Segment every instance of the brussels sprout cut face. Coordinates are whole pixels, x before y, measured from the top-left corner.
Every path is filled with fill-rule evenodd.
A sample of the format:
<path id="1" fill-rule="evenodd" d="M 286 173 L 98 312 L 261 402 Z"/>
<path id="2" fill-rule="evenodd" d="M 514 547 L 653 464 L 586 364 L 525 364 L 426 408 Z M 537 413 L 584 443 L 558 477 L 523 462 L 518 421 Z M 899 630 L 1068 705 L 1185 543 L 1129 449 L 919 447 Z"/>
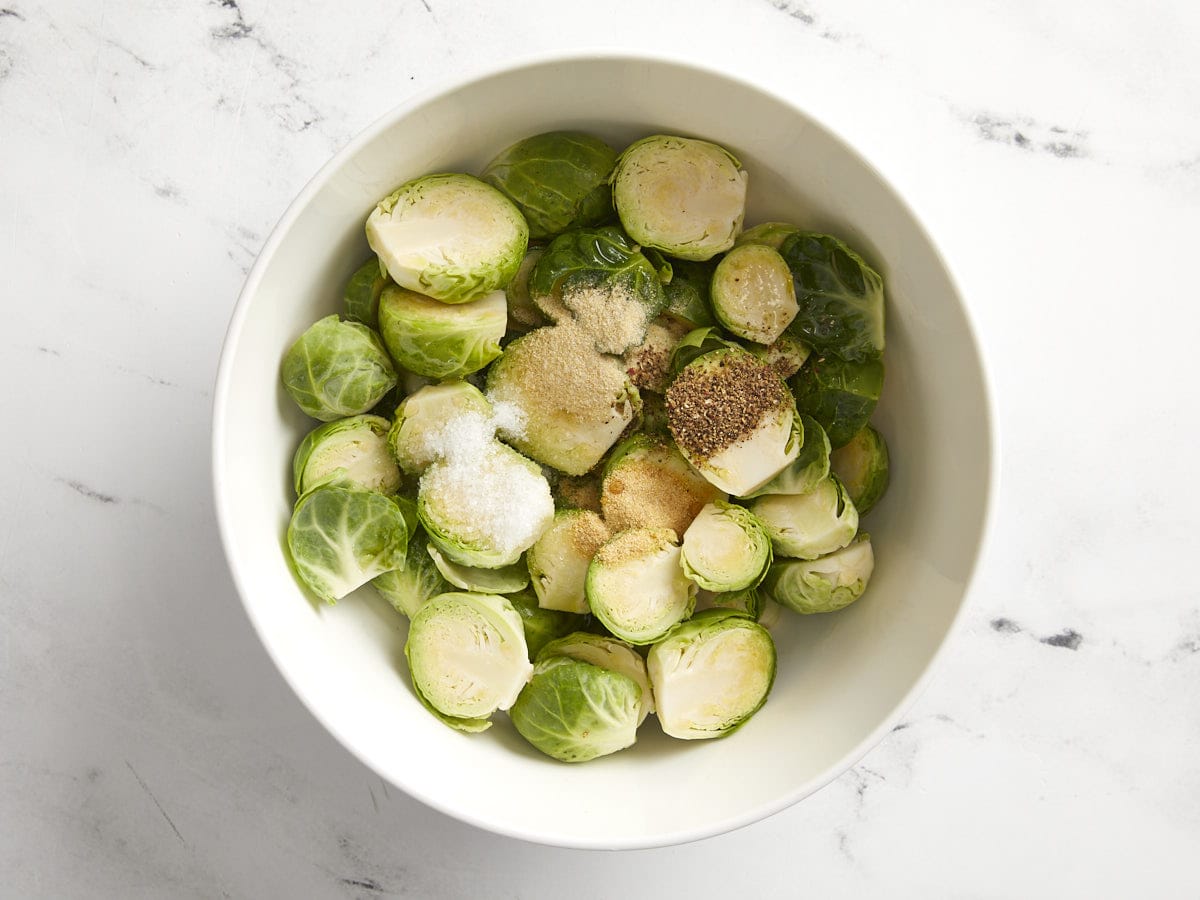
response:
<path id="1" fill-rule="evenodd" d="M 701 587 L 711 591 L 738 591 L 751 587 L 761 581 L 772 560 L 771 543 L 763 527 L 746 508 L 716 501 L 704 507 L 684 535 L 681 552 L 684 573 Z"/>
<path id="2" fill-rule="evenodd" d="M 299 445 L 293 460 L 294 485 L 296 493 L 300 495 L 321 484 L 333 483 L 386 493 L 395 493 L 401 485 L 401 474 L 388 449 L 386 438 L 389 425 L 387 420 L 377 416 L 363 415 L 330 422 L 310 432 Z"/>
<path id="3" fill-rule="evenodd" d="M 801 413 L 797 420 L 797 441 L 801 442 L 801 451 L 792 462 L 766 484 L 745 496 L 749 498 L 772 494 L 806 494 L 815 489 L 829 475 L 831 454 L 829 439 L 820 425 L 812 418 Z"/>
<path id="4" fill-rule="evenodd" d="M 709 502 L 728 499 L 725 494 L 702 477 L 667 440 L 644 434 L 636 434 L 621 443 L 612 453 L 604 469 L 600 501 L 605 521 L 615 532 L 636 528 L 667 528 L 679 535 L 683 534 L 703 507 Z"/>
<path id="5" fill-rule="evenodd" d="M 282 381 L 287 391 L 307 415 L 322 421 L 329 421 L 368 412 L 396 383 L 397 375 L 393 364 L 376 334 L 365 326 L 354 322 L 341 322 L 335 314 L 317 321 L 286 352 L 282 365 Z"/>
<path id="6" fill-rule="evenodd" d="M 732 247 L 743 222 L 748 178 L 735 157 L 723 148 L 705 141 L 657 134 L 634 143 L 620 156 L 613 178 L 614 203 L 623 226 L 632 239 L 644 246 L 653 247 L 686 260 L 706 260 Z"/>
<path id="7" fill-rule="evenodd" d="M 775 369 L 782 379 L 788 380 L 799 371 L 811 353 L 809 348 L 792 335 L 785 332 L 767 347 L 750 346 L 749 351 Z"/>
<path id="8" fill-rule="evenodd" d="M 402 567 L 405 563 L 409 532 L 405 518 L 399 506 L 391 499 L 375 492 L 323 485 L 302 496 L 296 505 L 287 532 L 287 544 L 294 570 L 307 587 L 320 599 L 332 603 L 384 572 Z"/>
<path id="9" fill-rule="evenodd" d="M 861 597 L 866 588 L 874 569 L 874 557 L 869 534 L 860 534 L 856 540 L 840 550 L 815 560 L 781 560 L 772 565 L 761 588 L 777 603 L 801 614 L 832 612 L 843 608 Z"/>
<path id="10" fill-rule="evenodd" d="M 453 381 L 446 383 L 422 387 L 404 399 L 396 411 L 388 436 L 388 442 L 397 462 L 408 474 L 420 474 L 441 456 L 443 431 L 447 421 L 472 413 L 481 417 L 489 417 L 493 407 L 479 390 L 467 382 Z"/>
<path id="11" fill-rule="evenodd" d="M 527 415 L 523 433 L 502 430 L 500 435 L 537 461 L 571 475 L 583 475 L 599 461 L 633 419 L 640 406 L 640 396 L 617 360 L 597 353 L 590 337 L 576 326 L 570 323 L 535 330 L 510 343 L 502 356 L 488 371 L 488 391 L 493 400 L 511 401 Z"/>
<path id="12" fill-rule="evenodd" d="M 539 751 L 565 762 L 582 762 L 613 753 L 632 745 L 636 739 L 640 702 L 641 688 L 626 675 L 565 656 L 539 659 L 530 682 L 521 693 L 509 714 L 517 731 Z"/>
<path id="13" fill-rule="evenodd" d="M 608 527 L 597 513 L 587 510 L 573 509 L 556 512 L 552 525 L 542 534 L 527 554 L 528 571 L 539 603 L 543 608 L 581 614 L 589 611 L 585 594 L 585 584 L 588 567 L 597 549 L 611 537 Z"/>
<path id="14" fill-rule="evenodd" d="M 476 299 L 507 285 L 517 271 L 527 247 L 528 227 L 519 210 L 500 191 L 470 176 L 461 174 L 436 174 L 409 181 L 379 203 L 366 222 L 366 237 L 388 275 L 400 286 L 447 303 L 460 303 Z"/>
<path id="15" fill-rule="evenodd" d="M 859 516 L 842 485 L 835 477 L 828 477 L 807 494 L 778 494 L 759 497 L 751 504 L 750 509 L 762 524 L 770 538 L 775 553 L 780 556 L 811 560 L 847 545 L 856 534 Z"/>
<path id="16" fill-rule="evenodd" d="M 580 632 L 576 632 L 547 644 L 542 651 L 541 657 L 566 656 L 612 671 L 618 672 L 634 680 L 642 690 L 638 720 L 639 725 L 654 709 L 653 695 L 643 657 L 629 645 L 610 636 Z"/>
<path id="17" fill-rule="evenodd" d="M 570 228 L 597 224 L 612 215 L 612 201 L 608 180 L 616 159 L 616 151 L 597 138 L 578 132 L 550 132 L 529 137 L 507 148 L 488 164 L 481 176 L 482 180 L 497 188 L 514 202 L 529 223 L 530 237 L 536 240 L 548 238 Z"/>
<path id="18" fill-rule="evenodd" d="M 620 533 L 597 552 L 589 567 L 586 586 L 588 602 L 592 612 L 614 636 L 633 644 L 652 644 L 693 610 L 696 587 L 682 572 L 680 550 L 675 533 L 667 529 L 635 529 Z"/>
<path id="19" fill-rule="evenodd" d="M 732 732 L 750 718 L 764 703 L 774 680 L 776 665 L 775 646 L 768 632 L 750 618 L 734 611 L 713 609 L 702 612 L 680 626 L 650 650 L 647 659 L 648 670 L 655 694 L 658 716 L 664 731 L 670 736 L 682 739 L 717 738 Z"/>
<path id="20" fill-rule="evenodd" d="M 732 249 L 717 265 L 712 282 L 712 303 L 714 314 L 722 326 L 735 335 L 760 344 L 770 344 L 778 339 L 797 314 L 798 308 L 790 271 L 784 260 L 774 249 L 760 244 L 746 244 Z"/>
<path id="21" fill-rule="evenodd" d="M 843 483 L 860 516 L 864 516 L 881 498 L 889 485 L 889 455 L 887 445 L 882 435 L 868 423 L 849 442 L 832 454 L 830 461 L 831 468 Z"/>
<path id="22" fill-rule="evenodd" d="M 507 323 L 507 306 L 504 291 L 494 291 L 470 302 L 448 305 L 399 287 L 389 285 L 381 295 L 378 314 L 383 341 L 396 361 L 407 370 L 435 379 L 461 378 L 485 367 L 501 354 L 500 340 L 504 335 Z"/>
<path id="23" fill-rule="evenodd" d="M 743 350 L 724 349 L 711 352 L 690 363 L 667 390 L 667 407 L 670 430 L 683 455 L 713 485 L 736 496 L 744 496 L 767 482 L 798 456 L 801 444 L 796 435 L 794 403 L 774 369 Z M 723 410 L 722 416 L 711 415 L 713 409 Z"/>
<path id="24" fill-rule="evenodd" d="M 510 709 L 532 672 L 521 618 L 506 598 L 497 595 L 466 593 L 447 593 L 431 599 L 412 617 L 405 649 L 414 688 L 422 701 L 450 726 L 470 731 L 480 731 L 490 726 L 489 718 L 494 711 Z"/>

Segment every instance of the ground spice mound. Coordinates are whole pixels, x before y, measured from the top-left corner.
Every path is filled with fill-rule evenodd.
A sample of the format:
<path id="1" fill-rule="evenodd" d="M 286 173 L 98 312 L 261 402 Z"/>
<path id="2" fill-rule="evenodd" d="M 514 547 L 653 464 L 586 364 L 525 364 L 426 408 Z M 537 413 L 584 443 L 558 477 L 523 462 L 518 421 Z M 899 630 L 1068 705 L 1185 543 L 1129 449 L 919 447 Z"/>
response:
<path id="1" fill-rule="evenodd" d="M 584 510 L 579 514 L 572 517 L 567 534 L 568 540 L 572 548 L 580 555 L 589 559 L 593 557 L 604 543 L 612 536 L 612 532 L 599 515 L 589 510 Z"/>
<path id="2" fill-rule="evenodd" d="M 788 399 L 787 388 L 773 367 L 747 354 L 728 353 L 702 364 L 687 367 L 668 389 L 666 396 L 668 426 L 677 443 L 693 461 L 703 461 L 750 436 L 766 416 L 778 410 Z"/>
<path id="3" fill-rule="evenodd" d="M 561 297 L 562 305 L 573 314 L 577 325 L 594 338 L 596 349 L 603 353 L 620 354 L 643 340 L 647 326 L 647 310 L 630 285 L 624 283 L 572 285 L 563 291 Z"/>
<path id="4" fill-rule="evenodd" d="M 696 516 L 706 504 L 725 495 L 692 470 L 677 452 L 665 446 L 656 449 L 644 458 L 625 459 L 604 479 L 600 500 L 605 520 L 614 532 L 637 528 L 669 528 L 677 534 L 683 534 Z"/>
<path id="5" fill-rule="evenodd" d="M 633 529 L 619 534 L 603 545 L 596 553 L 595 560 L 604 565 L 618 565 L 653 555 L 662 549 L 665 542 L 673 543 L 678 539 L 675 534 L 664 529 Z"/>

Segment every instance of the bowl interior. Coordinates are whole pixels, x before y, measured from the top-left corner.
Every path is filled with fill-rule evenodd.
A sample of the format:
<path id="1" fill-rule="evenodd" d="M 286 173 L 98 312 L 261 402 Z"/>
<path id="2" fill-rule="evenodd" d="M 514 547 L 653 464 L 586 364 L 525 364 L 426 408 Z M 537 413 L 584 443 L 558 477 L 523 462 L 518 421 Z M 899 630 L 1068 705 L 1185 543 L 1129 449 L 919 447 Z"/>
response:
<path id="1" fill-rule="evenodd" d="M 548 843 L 613 848 L 673 843 L 727 830 L 781 809 L 836 776 L 890 727 L 946 636 L 965 596 L 984 526 L 991 466 L 988 402 L 976 346 L 954 286 L 927 235 L 881 177 L 838 139 L 789 104 L 728 77 L 674 63 L 626 58 L 587 58 L 533 64 L 495 74 L 401 108 L 361 136 L 324 168 L 287 212 L 251 274 L 230 326 L 217 387 L 214 424 L 214 475 L 219 518 L 229 563 L 250 616 L 270 654 L 301 699 L 342 743 L 385 778 L 438 809 L 491 830 Z M 835 615 L 799 617 L 787 613 L 776 631 L 780 668 L 770 701 L 744 729 L 719 741 L 682 742 L 663 737 L 652 720 L 642 727 L 635 748 L 580 767 L 556 763 L 526 746 L 501 714 L 489 733 L 469 737 L 447 728 L 422 709 L 411 692 L 403 652 L 407 623 L 368 588 L 326 609 L 314 607 L 297 588 L 280 548 L 291 508 L 290 457 L 301 436 L 311 426 L 279 385 L 279 362 L 286 348 L 314 319 L 340 309 L 340 287 L 368 255 L 362 225 L 373 203 L 406 178 L 434 171 L 478 171 L 494 153 L 523 136 L 560 127 L 592 131 L 619 147 L 650 132 L 702 135 L 734 150 L 751 176 L 747 225 L 776 218 L 840 235 L 883 272 L 888 289 L 887 380 L 875 420 L 890 442 L 893 469 L 890 493 L 863 523 L 874 539 L 878 562 L 873 583 L 861 601 Z"/>

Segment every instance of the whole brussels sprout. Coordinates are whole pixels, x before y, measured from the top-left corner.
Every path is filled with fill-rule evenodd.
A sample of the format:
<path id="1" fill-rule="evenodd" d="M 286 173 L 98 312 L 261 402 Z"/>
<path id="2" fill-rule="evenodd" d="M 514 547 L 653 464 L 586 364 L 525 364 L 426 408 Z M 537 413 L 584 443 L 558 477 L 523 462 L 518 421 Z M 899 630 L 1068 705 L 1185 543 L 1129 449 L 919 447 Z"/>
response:
<path id="1" fill-rule="evenodd" d="M 288 551 L 295 572 L 302 582 L 321 600 L 332 604 L 380 574 L 405 566 L 409 529 L 402 509 L 393 499 L 376 492 L 337 486 L 320 486 L 302 496 L 295 506 L 286 534 Z"/>
<path id="2" fill-rule="evenodd" d="M 504 291 L 496 291 L 471 301 L 452 306 L 392 284 L 384 289 L 380 299 L 378 313 L 381 333 L 387 349 L 399 364 L 409 371 L 435 379 L 462 378 L 485 367 L 501 354 L 500 342 L 507 327 L 507 307 Z"/>
<path id="3" fill-rule="evenodd" d="M 375 333 L 361 323 L 340 321 L 336 314 L 319 320 L 307 329 L 285 354 L 281 369 L 282 382 L 289 394 L 306 414 L 322 422 L 367 413 L 397 383 L 397 374 L 392 361 Z"/>
<path id="4" fill-rule="evenodd" d="M 346 318 L 352 321 L 359 322 L 373 328 L 377 328 L 377 313 L 379 298 L 388 281 L 386 273 L 381 266 L 378 257 L 373 256 L 352 275 L 345 288 L 343 295 Z"/>
<path id="5" fill-rule="evenodd" d="M 776 669 L 775 644 L 766 629 L 744 614 L 729 609 L 710 609 L 698 613 L 649 650 L 647 666 L 654 692 L 659 721 L 666 735 L 687 740 L 715 738 L 729 734 L 746 722 L 766 701 L 774 680 Z"/>
<path id="6" fill-rule="evenodd" d="M 499 595 L 456 592 L 430 598 L 412 617 L 404 650 L 415 692 L 424 705 L 448 725 L 471 733 L 488 729 L 491 715 L 497 710 L 509 710 L 532 673 L 521 617 L 506 598 Z"/>
<path id="7" fill-rule="evenodd" d="M 563 611 L 543 608 L 531 590 L 526 589 L 515 593 L 509 594 L 507 598 L 522 619 L 530 661 L 534 661 L 545 646 L 575 632 L 585 624 L 586 617 Z"/>
<path id="8" fill-rule="evenodd" d="M 481 179 L 501 191 L 518 207 L 528 223 L 530 238 L 534 240 L 546 239 L 570 228 L 599 224 L 613 213 L 609 177 L 616 159 L 616 151 L 598 138 L 581 132 L 556 131 L 536 135 L 520 140 L 499 154 L 485 167 Z"/>
<path id="9" fill-rule="evenodd" d="M 879 356 L 884 351 L 884 292 L 882 277 L 843 242 L 829 235 L 801 232 L 786 238 L 778 251 L 792 271 L 799 310 L 789 328 L 818 354 L 830 354 L 849 361 L 861 361 Z"/>
<path id="10" fill-rule="evenodd" d="M 293 457 L 293 477 L 295 493 L 299 496 L 320 484 L 331 483 L 394 494 L 401 486 L 401 474 L 388 448 L 386 437 L 390 424 L 387 419 L 370 415 L 361 415 L 326 423 L 313 430 L 302 441 Z"/>
<path id="11" fill-rule="evenodd" d="M 706 260 L 732 247 L 741 227 L 745 210 L 747 176 L 736 157 L 723 148 L 706 141 L 666 135 L 654 135 L 635 142 L 620 155 L 613 176 L 613 200 L 622 225 L 632 239 L 643 246 L 652 247 L 685 260 Z"/>
<path id="12" fill-rule="evenodd" d="M 847 443 L 830 456 L 830 467 L 843 483 L 861 518 L 873 508 L 887 490 L 890 472 L 888 447 L 882 435 L 868 423 Z"/>
<path id="13" fill-rule="evenodd" d="M 809 415 L 819 423 L 825 431 L 834 450 L 843 446 L 867 423 L 874 410 L 882 389 L 884 378 L 884 366 L 881 359 L 876 358 L 858 362 L 848 362 L 833 356 L 811 357 L 790 383 L 798 411 Z"/>
<path id="14" fill-rule="evenodd" d="M 654 709 L 653 696 L 644 659 L 631 645 L 605 634 L 596 634 L 584 632 L 575 632 L 545 645 L 539 654 L 539 659 L 547 659 L 553 656 L 565 656 L 623 674 L 634 680 L 642 690 L 638 720 L 639 725 Z"/>
<path id="15" fill-rule="evenodd" d="M 397 285 L 447 303 L 464 303 L 505 287 L 516 273 L 528 245 L 528 227 L 519 210 L 500 191 L 466 174 L 434 174 L 408 181 L 377 205 L 366 221 L 366 237 L 371 248 L 379 257 L 382 267 Z"/>

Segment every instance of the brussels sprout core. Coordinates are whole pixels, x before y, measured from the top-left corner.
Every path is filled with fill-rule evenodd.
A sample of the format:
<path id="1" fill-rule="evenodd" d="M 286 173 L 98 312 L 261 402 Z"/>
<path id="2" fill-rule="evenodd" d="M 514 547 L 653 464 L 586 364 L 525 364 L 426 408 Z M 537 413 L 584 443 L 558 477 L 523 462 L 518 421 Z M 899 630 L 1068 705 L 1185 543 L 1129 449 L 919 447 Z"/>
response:
<path id="1" fill-rule="evenodd" d="M 723 327 L 735 335 L 760 344 L 770 344 L 778 339 L 797 314 L 798 308 L 791 273 L 785 261 L 774 249 L 760 244 L 746 244 L 732 249 L 718 263 L 713 276 L 711 297 L 714 314 Z"/>
<path id="2" fill-rule="evenodd" d="M 627 148 L 619 159 L 613 178 L 614 203 L 626 232 L 641 245 L 653 247 L 686 260 L 706 260 L 732 247 L 743 222 L 748 178 L 736 158 L 723 148 L 705 141 L 657 134 L 640 140 Z"/>
<path id="3" fill-rule="evenodd" d="M 589 566 L 586 584 L 587 599 L 592 612 L 613 635 L 635 645 L 653 643 L 693 610 L 696 587 L 684 574 L 680 564 L 680 549 L 674 532 L 668 529 L 635 529 L 619 534 L 600 548 Z"/>
<path id="4" fill-rule="evenodd" d="M 775 677 L 776 661 L 775 646 L 768 632 L 751 619 L 738 612 L 714 609 L 700 612 L 650 649 L 646 663 L 656 699 L 658 717 L 665 733 L 673 737 L 690 740 L 720 737 L 733 731 L 751 717 L 765 702 Z"/>
<path id="5" fill-rule="evenodd" d="M 387 273 L 398 285 L 447 303 L 464 303 L 506 286 L 516 273 L 527 247 L 528 227 L 519 210 L 497 189 L 465 174 L 436 174 L 409 181 L 379 203 L 366 222 L 366 237 Z"/>
<path id="6" fill-rule="evenodd" d="M 471 731 L 485 730 L 490 724 L 487 719 L 493 712 L 510 708 L 532 673 L 521 618 L 506 598 L 496 595 L 469 593 L 447 593 L 431 599 L 420 608 L 411 620 L 405 651 L 415 691 L 424 703 L 452 726 Z"/>
<path id="7" fill-rule="evenodd" d="M 386 436 L 389 425 L 387 420 L 377 416 L 363 415 L 326 423 L 308 434 L 297 449 L 293 462 L 294 486 L 298 496 L 320 484 L 336 482 L 347 486 L 387 493 L 395 493 L 401 485 L 401 474 L 388 449 Z"/>
<path id="8" fill-rule="evenodd" d="M 739 591 L 757 584 L 763 578 L 772 558 L 771 543 L 761 524 L 746 508 L 716 501 L 705 506 L 684 534 L 682 546 L 682 563 L 685 573 L 702 588 L 714 591 Z"/>
<path id="9" fill-rule="evenodd" d="M 798 455 L 801 443 L 796 438 L 794 404 L 782 380 L 771 367 L 743 350 L 721 349 L 706 354 L 689 363 L 671 385 L 666 394 L 669 428 L 685 458 L 714 486 L 740 497 L 764 485 Z"/>

